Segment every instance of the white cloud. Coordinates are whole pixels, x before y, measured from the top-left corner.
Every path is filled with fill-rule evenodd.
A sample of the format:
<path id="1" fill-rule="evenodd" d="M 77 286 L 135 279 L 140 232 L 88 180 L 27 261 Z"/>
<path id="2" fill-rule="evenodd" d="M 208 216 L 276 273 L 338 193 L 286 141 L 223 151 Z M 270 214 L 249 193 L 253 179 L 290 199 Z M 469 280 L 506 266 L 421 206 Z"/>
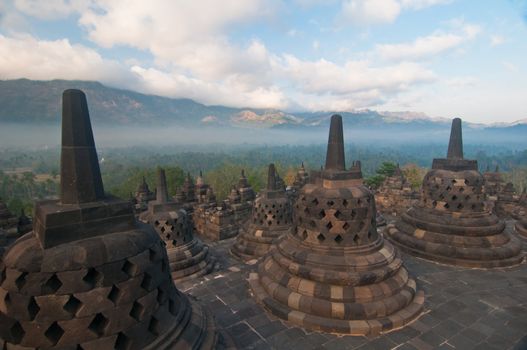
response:
<path id="1" fill-rule="evenodd" d="M 499 35 L 491 35 L 490 38 L 490 43 L 492 47 L 498 46 L 504 44 L 506 40 L 503 36 Z"/>
<path id="2" fill-rule="evenodd" d="M 403 7 L 417 10 L 437 5 L 441 5 L 448 4 L 453 2 L 453 0 L 401 0 L 401 4 Z"/>
<path id="3" fill-rule="evenodd" d="M 122 63 L 106 59 L 95 49 L 73 44 L 67 40 L 43 40 L 30 36 L 0 36 L 0 80 L 24 77 L 35 79 L 76 79 L 97 80 L 110 85 L 171 97 L 191 98 L 203 103 L 245 107 L 349 110 L 355 108 L 367 108 L 420 84 L 434 82 L 436 78 L 433 72 L 418 64 L 406 63 L 376 66 L 370 61 L 348 61 L 338 64 L 328 59 L 312 61 L 300 59 L 290 54 L 277 54 L 270 52 L 264 43 L 257 39 L 234 43 L 228 34 L 239 26 L 268 18 L 273 15 L 275 0 L 222 1 L 219 7 L 217 0 L 207 0 L 198 4 L 184 0 L 152 0 L 148 3 L 140 0 L 90 0 L 73 2 L 52 0 L 51 6 L 38 15 L 42 18 L 54 18 L 69 16 L 82 6 L 83 10 L 79 15 L 79 23 L 86 31 L 88 38 L 97 45 L 110 49 L 125 46 L 143 50 L 153 55 L 153 63 L 147 63 L 130 56 Z M 32 0 L 18 0 L 17 5 L 24 13 L 37 16 L 39 2 Z M 312 44 L 316 50 L 321 44 L 316 40 Z"/>
<path id="4" fill-rule="evenodd" d="M 0 34 L 0 79 L 10 79 L 25 78 L 41 80 L 56 79 L 71 79 L 96 80 L 113 85 L 130 83 L 130 75 L 118 62 L 104 59 L 94 50 L 81 45 L 73 45 L 66 39 L 50 41 L 37 39 L 29 35 L 22 35 L 15 37 L 7 37 Z"/>
<path id="5" fill-rule="evenodd" d="M 512 73 L 516 73 L 519 71 L 519 67 L 515 64 L 511 62 L 507 61 L 503 61 L 502 64 L 504 68 L 508 71 Z"/>
<path id="6" fill-rule="evenodd" d="M 401 11 L 401 7 L 399 2 L 395 0 L 347 0 L 342 2 L 341 17 L 342 15 L 341 21 L 344 22 L 349 21 L 353 24 L 367 24 L 390 23 L 394 21 L 399 15 Z"/>
<path id="7" fill-rule="evenodd" d="M 356 98 L 357 107 L 367 107 L 373 95 L 377 100 L 385 95 L 396 94 L 418 84 L 434 82 L 436 78 L 434 73 L 416 64 L 410 63 L 403 63 L 386 67 L 372 67 L 369 61 L 348 61 L 342 67 L 324 59 L 316 61 L 305 61 L 291 55 L 285 55 L 280 68 L 282 76 L 295 85 L 296 90 L 305 95 L 316 95 L 318 99 L 330 98 L 334 100 L 352 100 Z M 299 101 L 302 105 L 310 101 Z"/>
<path id="8" fill-rule="evenodd" d="M 15 7 L 21 12 L 30 16 L 42 19 L 54 19 L 66 17 L 74 13 L 82 12 L 88 8 L 92 0 L 18 0 L 14 0 Z"/>
<path id="9" fill-rule="evenodd" d="M 418 38 L 414 41 L 410 43 L 390 44 L 385 44 L 377 45 L 375 51 L 382 59 L 389 60 L 417 60 L 435 56 L 443 52 L 457 48 L 464 43 L 475 38 L 481 30 L 478 26 L 468 24 L 461 28 L 460 32 L 455 34 L 451 33 L 445 33 L 437 32 L 428 36 Z"/>
<path id="10" fill-rule="evenodd" d="M 312 42 L 312 46 L 314 50 L 318 50 L 320 47 L 320 42 L 317 40 L 315 40 Z"/>
<path id="11" fill-rule="evenodd" d="M 343 0 L 338 21 L 343 24 L 365 25 L 391 23 L 395 21 L 402 11 L 409 10 L 420 10 L 427 7 L 438 5 L 447 4 L 454 0 Z"/>

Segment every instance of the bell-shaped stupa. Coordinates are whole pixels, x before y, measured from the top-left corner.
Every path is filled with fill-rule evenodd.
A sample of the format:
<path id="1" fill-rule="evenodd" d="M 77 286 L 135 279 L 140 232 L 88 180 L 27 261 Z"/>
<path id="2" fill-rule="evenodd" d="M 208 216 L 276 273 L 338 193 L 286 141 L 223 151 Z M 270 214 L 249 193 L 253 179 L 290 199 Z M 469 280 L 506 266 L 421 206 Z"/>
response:
<path id="1" fill-rule="evenodd" d="M 240 230 L 240 232 L 231 250 L 234 255 L 244 260 L 249 260 L 263 256 L 270 250 L 272 244 L 280 237 L 290 232 L 292 224 L 292 218 L 290 202 L 284 190 L 278 186 L 274 164 L 270 164 L 268 171 L 267 187 L 259 192 L 259 196 L 254 200 L 252 211 L 252 217 Z"/>
<path id="2" fill-rule="evenodd" d="M 459 266 L 488 268 L 514 265 L 522 262 L 521 246 L 518 240 L 508 233 L 504 223 L 485 206 L 484 180 L 478 169 L 477 161 L 464 159 L 462 138 L 461 119 L 455 118 L 452 123 L 447 159 L 434 159 L 431 170 L 424 177 L 420 203 L 412 207 L 394 224 L 390 224 L 385 231 L 389 239 L 398 246 L 411 254 L 430 260 Z"/>
<path id="3" fill-rule="evenodd" d="M 179 281 L 204 275 L 212 271 L 214 266 L 214 262 L 209 255 L 208 246 L 202 243 L 193 233 L 193 226 L 191 218 L 185 209 L 182 208 L 181 204 L 169 199 L 164 169 L 158 168 L 158 175 L 156 193 L 156 200 L 149 202 L 147 211 L 140 215 L 140 220 L 153 226 L 161 238 L 165 243 L 169 261 L 171 274 L 174 280 Z"/>
<path id="4" fill-rule="evenodd" d="M 354 335 L 376 334 L 401 327 L 416 318 L 422 310 L 424 299 L 423 292 L 416 290 L 416 283 L 408 274 L 396 249 L 376 231 L 376 212 L 373 194 L 363 185 L 360 163 L 356 162 L 350 169 L 346 170 L 341 116 L 333 115 L 331 121 L 325 169 L 318 173 L 314 173 L 310 183 L 303 186 L 294 207 L 294 229 L 276 244 L 258 266 L 257 272 L 250 275 L 249 282 L 256 299 L 275 315 L 290 322 L 311 330 Z"/>
<path id="5" fill-rule="evenodd" d="M 66 90 L 63 95 L 61 170 L 61 187 L 60 200 L 36 202 L 33 230 L 16 241 L 6 252 L 0 274 L 0 342 L 4 349 L 134 349 L 215 348 L 218 338 L 212 320 L 196 305 L 177 290 L 170 276 L 165 246 L 152 228 L 135 220 L 131 203 L 105 195 L 84 92 L 77 90 Z"/>

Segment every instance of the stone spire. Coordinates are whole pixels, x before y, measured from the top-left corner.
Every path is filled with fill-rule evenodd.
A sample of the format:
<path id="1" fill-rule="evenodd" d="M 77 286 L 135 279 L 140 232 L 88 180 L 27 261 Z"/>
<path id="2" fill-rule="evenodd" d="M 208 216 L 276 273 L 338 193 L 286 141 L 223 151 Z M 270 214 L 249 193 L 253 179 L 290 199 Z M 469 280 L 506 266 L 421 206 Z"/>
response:
<path id="1" fill-rule="evenodd" d="M 276 171 L 274 163 L 271 163 L 268 168 L 268 169 L 267 190 L 271 191 L 276 190 Z"/>
<path id="2" fill-rule="evenodd" d="M 463 154 L 462 129 L 461 123 L 462 123 L 460 118 L 454 118 L 452 121 L 451 131 L 448 149 L 446 158 L 437 158 L 433 160 L 432 169 L 438 169 L 454 171 L 473 170 L 478 170 L 477 160 L 464 159 Z"/>
<path id="3" fill-rule="evenodd" d="M 462 131 L 461 118 L 454 118 L 452 121 L 451 131 L 447 155 L 447 159 L 463 159 L 463 150 Z"/>
<path id="4" fill-rule="evenodd" d="M 61 194 L 60 198 L 62 204 L 78 204 L 82 203 L 95 202 L 104 198 L 104 191 L 93 134 L 87 105 L 86 96 L 82 91 L 70 89 L 63 92 L 61 167 Z"/>
<path id="5" fill-rule="evenodd" d="M 16 241 L 3 255 L 2 270 L 8 272 L 8 279 L 0 284 L 0 295 L 13 297 L 13 303 L 2 303 L 0 310 L 0 344 L 7 349 L 170 349 L 174 348 L 215 349 L 219 337 L 211 319 L 193 302 L 177 290 L 168 270 L 169 264 L 165 247 L 153 229 L 136 221 L 130 201 L 104 195 L 84 94 L 77 90 L 64 91 L 63 127 L 61 170 L 62 177 L 61 196 L 60 200 L 46 200 L 35 203 L 33 232 Z M 11 274 L 17 278 L 16 283 L 8 282 Z"/>
<path id="6" fill-rule="evenodd" d="M 168 202 L 168 192 L 167 188 L 165 171 L 164 169 L 159 167 L 157 170 L 157 184 L 156 197 L 156 201 L 159 203 L 164 203 Z"/>
<path id="7" fill-rule="evenodd" d="M 345 170 L 345 158 L 344 147 L 343 134 L 342 117 L 336 114 L 331 117 L 330 131 L 329 134 L 327 151 L 325 169 L 328 170 L 337 170 L 341 171 Z"/>
<path id="8" fill-rule="evenodd" d="M 377 232 L 374 194 L 362 182 L 360 164 L 355 162 L 349 170 L 345 170 L 342 124 L 342 117 L 332 116 L 325 169 L 300 189 L 294 208 L 294 222 L 290 230 L 274 242 L 275 247 L 259 261 L 254 273 L 249 274 L 249 283 L 254 297 L 276 316 L 310 330 L 355 335 L 370 335 L 400 327 L 416 318 L 421 312 L 424 300 L 423 293 L 416 290 L 415 281 L 409 277 L 396 250 Z M 232 252 L 241 256 L 255 255 L 257 244 L 261 247 L 265 239 L 272 237 L 262 228 L 278 226 L 285 216 L 279 211 L 284 205 L 266 202 L 256 199 L 253 211 L 252 230 L 243 233 Z"/>

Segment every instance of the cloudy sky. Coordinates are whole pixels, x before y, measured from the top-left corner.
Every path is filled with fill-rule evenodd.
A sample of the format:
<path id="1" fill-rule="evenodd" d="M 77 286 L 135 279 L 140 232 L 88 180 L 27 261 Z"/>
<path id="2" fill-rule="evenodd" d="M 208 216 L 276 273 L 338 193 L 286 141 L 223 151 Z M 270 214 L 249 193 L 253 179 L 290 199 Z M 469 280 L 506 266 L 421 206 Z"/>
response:
<path id="1" fill-rule="evenodd" d="M 97 80 L 107 85 L 171 97 L 187 97 L 203 103 L 243 107 L 281 108 L 290 111 L 319 110 L 345 111 L 368 108 L 384 111 L 415 111 L 438 117 L 460 116 L 470 121 L 487 123 L 527 119 L 527 0 L 173 0 L 0 0 L 0 79 L 74 79 Z"/>

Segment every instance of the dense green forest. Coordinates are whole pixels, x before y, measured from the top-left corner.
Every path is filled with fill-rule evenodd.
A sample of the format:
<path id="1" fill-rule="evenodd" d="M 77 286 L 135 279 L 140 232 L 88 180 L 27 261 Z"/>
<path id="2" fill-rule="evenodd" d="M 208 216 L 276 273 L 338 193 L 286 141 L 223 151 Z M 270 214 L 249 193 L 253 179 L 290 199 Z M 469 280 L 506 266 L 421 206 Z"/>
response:
<path id="1" fill-rule="evenodd" d="M 181 186 L 188 171 L 195 178 L 202 170 L 206 182 L 212 185 L 219 199 L 225 198 L 240 176 L 240 171 L 244 169 L 250 183 L 258 191 L 265 183 L 267 165 L 272 162 L 276 164 L 279 174 L 290 184 L 302 161 L 308 169 L 319 169 L 325 162 L 325 144 L 297 146 L 255 146 L 249 145 L 227 146 L 222 145 L 165 147 L 151 148 L 139 147 L 99 149 L 101 169 L 106 192 L 125 198 L 131 197 L 144 175 L 152 190 L 155 188 L 155 173 L 158 166 L 165 167 L 170 194 L 174 194 L 177 187 Z M 59 176 L 60 148 L 38 150 L 6 149 L 0 150 L 0 196 L 14 213 L 22 208 L 31 213 L 33 200 L 49 198 L 57 195 Z M 376 186 L 392 171 L 395 164 L 399 163 L 415 187 L 419 187 L 422 176 L 434 157 L 442 157 L 445 151 L 445 145 L 374 147 L 363 147 L 349 143 L 346 147 L 347 163 L 351 164 L 351 160 L 361 160 L 363 173 L 369 185 Z M 467 145 L 465 149 L 465 157 L 478 160 L 481 171 L 499 166 L 506 180 L 513 182 L 517 190 L 521 190 L 525 186 L 527 171 L 527 150 L 517 151 L 506 149 Z"/>

